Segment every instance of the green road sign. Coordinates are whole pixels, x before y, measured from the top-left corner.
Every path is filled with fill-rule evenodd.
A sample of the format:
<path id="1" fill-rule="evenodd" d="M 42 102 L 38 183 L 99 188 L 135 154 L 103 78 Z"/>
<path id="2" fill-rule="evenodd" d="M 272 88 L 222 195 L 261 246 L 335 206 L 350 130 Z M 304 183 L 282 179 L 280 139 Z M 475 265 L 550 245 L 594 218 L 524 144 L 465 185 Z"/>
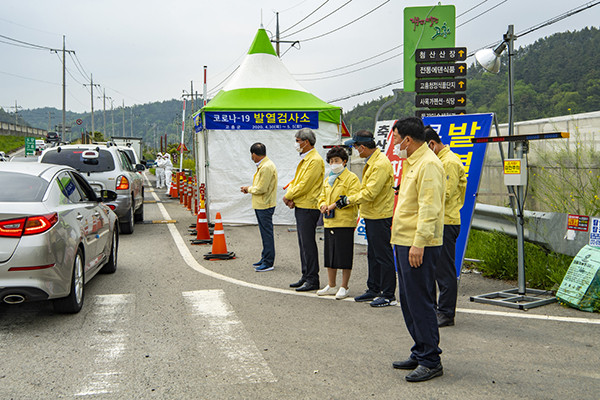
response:
<path id="1" fill-rule="evenodd" d="M 417 50 L 422 49 L 430 49 L 451 48 L 455 48 L 455 5 L 435 5 L 424 7 L 406 7 L 404 10 L 404 70 L 404 92 L 415 92 L 415 77 L 416 55 Z"/>
<path id="2" fill-rule="evenodd" d="M 34 155 L 35 155 L 36 145 L 36 141 L 35 137 L 25 137 L 25 156 Z"/>

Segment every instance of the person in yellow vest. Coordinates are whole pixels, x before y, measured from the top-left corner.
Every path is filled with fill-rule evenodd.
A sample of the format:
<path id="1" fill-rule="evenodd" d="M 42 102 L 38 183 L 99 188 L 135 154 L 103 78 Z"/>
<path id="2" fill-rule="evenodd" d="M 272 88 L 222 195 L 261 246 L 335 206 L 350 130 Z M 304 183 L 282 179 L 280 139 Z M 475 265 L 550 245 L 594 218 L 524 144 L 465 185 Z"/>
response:
<path id="1" fill-rule="evenodd" d="M 327 152 L 326 160 L 330 167 L 331 171 L 324 179 L 322 191 L 319 200 L 319 206 L 324 219 L 324 264 L 327 269 L 328 277 L 328 284 L 322 289 L 317 291 L 317 296 L 334 295 L 336 299 L 342 299 L 348 296 L 349 284 L 353 261 L 354 231 L 357 225 L 358 205 L 350 206 L 340 209 L 336 209 L 336 201 L 340 196 L 356 194 L 360 189 L 360 182 L 357 176 L 346 168 L 348 157 L 347 151 L 341 147 L 335 147 Z M 336 279 L 338 269 L 342 270 L 342 283 L 338 289 Z"/>
<path id="2" fill-rule="evenodd" d="M 318 201 L 322 188 L 324 176 L 324 161 L 315 148 L 316 136 L 310 128 L 304 128 L 295 133 L 295 148 L 300 155 L 301 159 L 297 167 L 294 179 L 290 182 L 286 193 L 283 198 L 284 203 L 290 208 L 294 210 L 296 221 L 301 263 L 302 276 L 298 281 L 289 285 L 298 291 L 310 291 L 319 289 L 319 269 L 318 250 L 316 242 L 316 228 L 320 215 Z"/>
<path id="3" fill-rule="evenodd" d="M 340 206 L 348 205 L 359 205 L 360 218 L 364 218 L 366 228 L 368 269 L 367 290 L 362 294 L 353 298 L 358 302 L 370 302 L 371 307 L 385 307 L 397 304 L 395 296 L 396 286 L 396 274 L 393 253 L 390 240 L 394 201 L 394 181 L 393 168 L 389 159 L 376 145 L 372 133 L 363 129 L 355 133 L 352 139 L 345 141 L 346 145 L 354 147 L 361 158 L 366 158 L 366 163 L 363 169 L 362 184 L 359 192 L 348 196 L 340 197 Z"/>
<path id="4" fill-rule="evenodd" d="M 443 228 L 445 182 L 442 162 L 428 147 L 425 141 L 424 127 L 420 118 L 409 117 L 398 121 L 393 126 L 394 142 L 401 153 L 406 152 L 407 158 L 404 166 L 398 194 L 398 201 L 394 213 L 391 238 L 391 242 L 394 246 L 398 274 L 400 302 L 406 326 L 414 342 L 409 359 L 393 362 L 393 367 L 397 369 L 414 370 L 404 378 L 410 382 L 418 382 L 428 380 L 444 374 L 440 358 L 439 331 L 434 305 L 435 300 L 435 265 L 441 252 Z"/>
<path id="5" fill-rule="evenodd" d="M 241 193 L 252 193 L 252 207 L 255 211 L 263 246 L 260 260 L 254 264 L 256 272 L 262 272 L 274 270 L 275 249 L 273 227 L 273 216 L 276 204 L 276 192 L 278 179 L 276 166 L 266 155 L 266 145 L 257 142 L 252 145 L 250 149 L 251 157 L 256 164 L 257 170 L 253 178 L 252 186 L 245 186 L 241 187 Z"/>
<path id="6" fill-rule="evenodd" d="M 437 318 L 439 327 L 454 326 L 455 313 L 457 298 L 457 274 L 455 263 L 456 241 L 460 232 L 460 226 L 461 222 L 460 211 L 464 203 L 467 183 L 466 172 L 463 164 L 456 154 L 451 151 L 449 147 L 444 145 L 436 131 L 430 126 L 425 126 L 425 137 L 429 147 L 438 157 L 443 165 L 446 180 L 444 226 L 443 235 L 443 242 L 440 259 L 435 263 L 435 277 L 439 290 L 439 296 L 436 303 Z"/>

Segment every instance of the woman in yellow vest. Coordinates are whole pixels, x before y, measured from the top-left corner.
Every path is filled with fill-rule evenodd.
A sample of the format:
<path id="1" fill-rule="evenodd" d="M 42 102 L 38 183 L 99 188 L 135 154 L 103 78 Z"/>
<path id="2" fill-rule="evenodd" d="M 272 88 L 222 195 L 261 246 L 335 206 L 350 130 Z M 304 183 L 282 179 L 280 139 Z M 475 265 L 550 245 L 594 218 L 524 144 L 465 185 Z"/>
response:
<path id="1" fill-rule="evenodd" d="M 342 299 L 348 296 L 348 284 L 351 273 L 353 258 L 354 232 L 357 225 L 358 205 L 347 206 L 342 209 L 336 208 L 336 200 L 343 196 L 349 196 L 360 191 L 361 185 L 358 177 L 347 169 L 348 155 L 345 149 L 341 147 L 334 147 L 327 153 L 326 160 L 332 171 L 325 177 L 323 187 L 318 204 L 324 219 L 324 263 L 328 273 L 328 285 L 316 292 L 318 296 L 329 295 L 335 295 L 336 299 Z M 342 269 L 342 285 L 338 288 L 336 282 L 337 269 Z"/>

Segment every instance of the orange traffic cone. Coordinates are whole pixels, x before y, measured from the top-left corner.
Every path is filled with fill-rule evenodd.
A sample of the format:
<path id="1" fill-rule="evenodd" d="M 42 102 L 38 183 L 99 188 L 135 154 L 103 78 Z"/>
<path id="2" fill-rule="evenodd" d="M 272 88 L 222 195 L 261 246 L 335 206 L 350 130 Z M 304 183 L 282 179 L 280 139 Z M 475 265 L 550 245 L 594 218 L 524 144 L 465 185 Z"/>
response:
<path id="1" fill-rule="evenodd" d="M 192 240 L 191 244 L 194 245 L 206 244 L 210 244 L 214 241 L 210 238 L 210 234 L 206 215 L 204 207 L 204 204 L 201 204 L 201 208 L 198 214 L 196 226 L 196 240 Z"/>
<path id="2" fill-rule="evenodd" d="M 193 187 L 193 183 L 191 179 L 188 182 L 188 194 L 186 203 L 186 207 L 188 211 L 191 211 L 192 210 L 191 205 L 192 205 Z"/>
<path id="3" fill-rule="evenodd" d="M 215 222 L 215 228 L 213 238 L 212 248 L 212 252 L 208 253 L 204 255 L 204 259 L 209 260 L 224 260 L 231 259 L 235 258 L 235 252 L 228 252 L 223 228 L 221 216 L 220 212 L 217 212 Z"/>

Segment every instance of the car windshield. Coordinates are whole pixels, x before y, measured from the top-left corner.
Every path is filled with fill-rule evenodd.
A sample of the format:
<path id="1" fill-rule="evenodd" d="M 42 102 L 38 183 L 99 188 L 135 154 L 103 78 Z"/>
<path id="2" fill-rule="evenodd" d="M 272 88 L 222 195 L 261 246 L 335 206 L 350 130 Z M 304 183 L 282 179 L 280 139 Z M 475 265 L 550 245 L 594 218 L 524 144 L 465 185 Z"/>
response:
<path id="1" fill-rule="evenodd" d="M 115 165 L 112 155 L 109 151 L 100 149 L 97 163 L 93 160 L 88 160 L 85 164 L 82 156 L 84 151 L 89 149 L 61 149 L 60 153 L 55 150 L 45 153 L 41 161 L 40 162 L 70 166 L 83 173 L 92 172 L 100 172 L 111 171 L 115 169 Z"/>
<path id="2" fill-rule="evenodd" d="M 0 190 L 0 202 L 37 202 L 41 201 L 46 190 L 49 184 L 45 179 L 27 174 L 1 171 L 0 174 L 0 186 L 3 190 Z"/>

